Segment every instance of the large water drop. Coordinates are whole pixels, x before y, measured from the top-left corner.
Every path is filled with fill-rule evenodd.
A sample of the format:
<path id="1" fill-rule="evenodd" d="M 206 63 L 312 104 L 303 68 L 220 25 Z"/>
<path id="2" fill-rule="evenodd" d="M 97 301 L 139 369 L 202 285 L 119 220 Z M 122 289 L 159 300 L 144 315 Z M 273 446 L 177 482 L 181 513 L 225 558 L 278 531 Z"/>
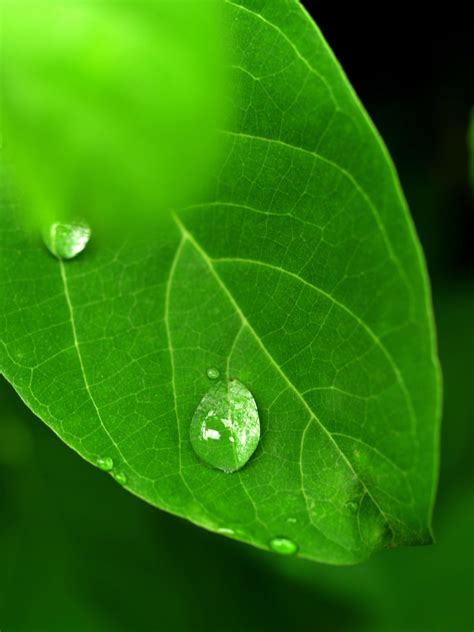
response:
<path id="1" fill-rule="evenodd" d="M 260 436 L 260 424 L 258 411 L 254 398 L 248 389 L 236 379 L 228 381 L 221 381 L 215 384 L 203 397 L 196 410 L 191 423 L 190 432 L 191 443 L 198 456 L 209 465 L 229 473 L 241 469 L 248 461 L 257 447 Z"/>
<path id="2" fill-rule="evenodd" d="M 72 259 L 84 250 L 90 238 L 91 232 L 90 228 L 86 222 L 81 221 L 75 222 L 55 222 L 49 225 L 47 229 L 43 231 L 43 239 L 45 244 L 52 254 L 60 259 Z"/>

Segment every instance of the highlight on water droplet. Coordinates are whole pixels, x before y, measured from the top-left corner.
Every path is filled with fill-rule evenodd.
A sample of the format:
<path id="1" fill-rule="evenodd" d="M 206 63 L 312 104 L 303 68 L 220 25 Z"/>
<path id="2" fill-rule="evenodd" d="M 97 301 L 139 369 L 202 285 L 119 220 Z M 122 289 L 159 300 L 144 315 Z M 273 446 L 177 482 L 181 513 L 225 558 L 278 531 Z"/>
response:
<path id="1" fill-rule="evenodd" d="M 248 461 L 256 449 L 260 438 L 260 423 L 257 405 L 250 391 L 238 380 L 219 381 L 204 395 L 195 412 L 190 427 L 190 437 L 191 443 L 197 455 L 207 464 L 228 473 L 234 472 L 242 468 Z"/>
<path id="2" fill-rule="evenodd" d="M 100 469 L 106 472 L 109 472 L 113 469 L 114 465 L 113 459 L 110 457 L 99 457 L 96 462 L 97 466 Z"/>
<path id="3" fill-rule="evenodd" d="M 214 367 L 209 367 L 206 372 L 207 376 L 210 380 L 215 380 L 219 378 L 220 374 L 220 373 L 218 369 Z"/>
<path id="4" fill-rule="evenodd" d="M 55 222 L 49 225 L 47 229 L 43 230 L 43 239 L 46 246 L 53 255 L 60 259 L 72 259 L 84 250 L 91 236 L 91 230 L 88 224 L 82 220 L 72 222 Z"/>
<path id="5" fill-rule="evenodd" d="M 283 537 L 276 537 L 271 540 L 269 545 L 272 550 L 277 553 L 284 555 L 292 555 L 296 553 L 298 548 L 295 542 L 290 539 Z"/>
<path id="6" fill-rule="evenodd" d="M 111 472 L 111 474 L 116 481 L 121 485 L 126 485 L 127 481 L 127 477 L 126 474 L 120 471 L 115 471 L 117 472 Z"/>

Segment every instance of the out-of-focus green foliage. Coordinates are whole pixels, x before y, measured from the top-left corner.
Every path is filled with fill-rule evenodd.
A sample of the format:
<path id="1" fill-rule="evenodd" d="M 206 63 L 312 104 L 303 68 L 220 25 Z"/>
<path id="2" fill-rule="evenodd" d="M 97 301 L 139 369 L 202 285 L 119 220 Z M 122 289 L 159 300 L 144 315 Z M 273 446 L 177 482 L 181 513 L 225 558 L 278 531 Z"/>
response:
<path id="1" fill-rule="evenodd" d="M 121 227 L 129 234 L 133 228 L 153 225 L 171 208 L 185 203 L 201 190 L 216 157 L 216 129 L 223 125 L 225 92 L 223 53 L 218 3 L 211 0 L 152 0 L 128 2 L 67 0 L 39 0 L 32 2 L 2 0 L 2 46 L 1 75 L 2 135 L 14 179 L 29 208 L 43 223 L 77 216 L 89 219 L 94 226 L 106 229 Z"/>

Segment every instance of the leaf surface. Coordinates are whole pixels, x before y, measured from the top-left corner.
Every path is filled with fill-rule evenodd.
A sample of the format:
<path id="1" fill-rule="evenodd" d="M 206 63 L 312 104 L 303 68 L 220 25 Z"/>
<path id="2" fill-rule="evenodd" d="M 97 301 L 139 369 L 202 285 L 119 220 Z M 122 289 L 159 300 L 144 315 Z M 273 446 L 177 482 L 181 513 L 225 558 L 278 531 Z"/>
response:
<path id="1" fill-rule="evenodd" d="M 57 261 L 18 228 L 12 202 L 2 194 L 0 331 L 3 373 L 35 413 L 87 460 L 112 457 L 116 473 L 126 475 L 128 489 L 153 504 L 208 528 L 267 549 L 273 537 L 291 538 L 303 556 L 340 565 L 362 560 L 382 546 L 428 543 L 438 461 L 439 377 L 427 276 L 422 255 L 393 166 L 382 143 L 319 31 L 298 2 L 248 0 L 224 3 L 226 24 L 232 44 L 233 122 L 222 133 L 225 157 L 215 179 L 212 196 L 176 213 L 174 225 L 155 243 L 111 248 L 93 239 L 84 253 L 69 263 Z M 224 378 L 236 378 L 249 388 L 258 406 L 262 437 L 255 453 L 243 470 L 230 475 L 203 465 L 190 446 L 189 429 L 193 413 L 209 386 L 207 368 L 216 367 Z"/>

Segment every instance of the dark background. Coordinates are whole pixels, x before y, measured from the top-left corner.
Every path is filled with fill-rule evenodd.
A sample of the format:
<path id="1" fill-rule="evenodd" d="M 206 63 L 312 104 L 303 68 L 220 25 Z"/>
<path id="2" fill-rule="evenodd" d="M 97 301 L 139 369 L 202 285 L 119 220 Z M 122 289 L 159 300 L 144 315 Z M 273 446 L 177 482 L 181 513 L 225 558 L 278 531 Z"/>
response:
<path id="1" fill-rule="evenodd" d="M 474 571 L 474 479 L 472 454 L 474 446 L 473 364 L 474 350 L 474 213 L 468 175 L 467 131 L 473 96 L 473 34 L 468 19 L 449 4 L 438 14 L 431 4 L 423 14 L 415 3 L 405 9 L 396 5 L 362 6 L 358 3 L 321 3 L 310 9 L 392 152 L 425 251 L 431 276 L 445 386 L 445 409 L 442 436 L 442 462 L 435 526 L 438 542 L 435 546 L 385 551 L 358 567 L 334 568 L 261 552 L 203 531 L 146 505 L 118 487 L 114 481 L 80 460 L 28 411 L 5 383 L 0 384 L 0 629 L 4 632 L 66 632 L 222 631 L 303 630 L 386 632 L 454 632 L 474 629 L 473 585 Z"/>
<path id="2" fill-rule="evenodd" d="M 468 155 L 467 132 L 471 107 L 474 103 L 474 23 L 454 2 L 444 3 L 441 9 L 416 3 L 380 7 L 378 14 L 369 3 L 348 3 L 338 9 L 333 3 L 312 3 L 308 1 L 303 3 L 314 17 L 387 144 L 397 167 L 424 247 L 431 275 L 472 275 L 474 268 L 474 216 L 467 174 Z"/>

